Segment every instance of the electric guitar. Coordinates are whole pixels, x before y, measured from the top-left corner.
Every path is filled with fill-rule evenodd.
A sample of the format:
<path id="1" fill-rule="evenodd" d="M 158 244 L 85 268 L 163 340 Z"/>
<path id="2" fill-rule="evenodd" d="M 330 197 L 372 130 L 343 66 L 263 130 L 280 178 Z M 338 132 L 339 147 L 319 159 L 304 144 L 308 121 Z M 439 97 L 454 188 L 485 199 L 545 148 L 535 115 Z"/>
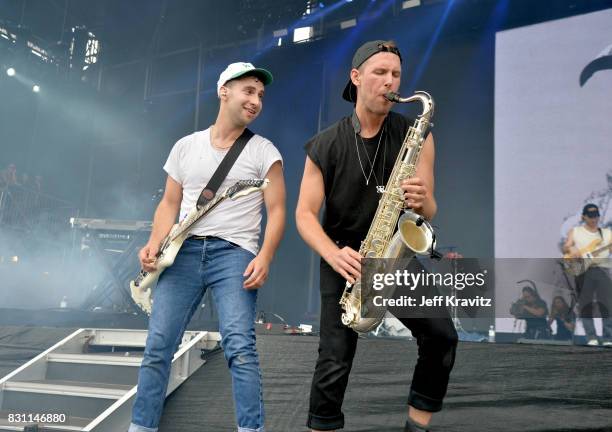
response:
<path id="1" fill-rule="evenodd" d="M 151 314 L 153 300 L 152 291 L 159 277 L 165 269 L 172 265 L 183 243 L 189 236 L 189 230 L 193 225 L 208 214 L 223 201 L 228 198 L 234 200 L 240 197 L 265 189 L 269 183 L 269 179 L 255 179 L 251 180 L 241 180 L 229 187 L 221 194 L 216 195 L 215 198 L 199 209 L 196 205 L 180 223 L 174 225 L 161 243 L 155 262 L 156 270 L 152 272 L 147 272 L 142 268 L 135 280 L 130 282 L 131 295 L 133 300 L 147 315 Z"/>
<path id="2" fill-rule="evenodd" d="M 579 249 L 580 258 L 576 258 L 570 254 L 565 254 L 563 257 L 562 263 L 566 271 L 573 276 L 578 276 L 583 273 L 594 264 L 594 260 L 599 253 L 612 248 L 612 242 L 602 247 L 597 247 L 602 243 L 602 239 L 596 239 L 583 248 Z"/>

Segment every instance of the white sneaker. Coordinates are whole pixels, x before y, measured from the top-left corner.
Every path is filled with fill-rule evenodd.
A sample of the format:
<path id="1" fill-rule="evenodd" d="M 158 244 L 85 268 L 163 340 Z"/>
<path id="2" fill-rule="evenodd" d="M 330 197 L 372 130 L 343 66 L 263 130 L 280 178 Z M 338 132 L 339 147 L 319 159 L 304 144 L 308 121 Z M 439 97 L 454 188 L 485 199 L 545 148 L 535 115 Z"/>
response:
<path id="1" fill-rule="evenodd" d="M 601 344 L 605 347 L 612 347 L 612 341 L 608 340 L 606 341 L 605 341 Z"/>
<path id="2" fill-rule="evenodd" d="M 589 339 L 587 343 L 588 346 L 599 346 L 599 341 L 596 339 Z"/>

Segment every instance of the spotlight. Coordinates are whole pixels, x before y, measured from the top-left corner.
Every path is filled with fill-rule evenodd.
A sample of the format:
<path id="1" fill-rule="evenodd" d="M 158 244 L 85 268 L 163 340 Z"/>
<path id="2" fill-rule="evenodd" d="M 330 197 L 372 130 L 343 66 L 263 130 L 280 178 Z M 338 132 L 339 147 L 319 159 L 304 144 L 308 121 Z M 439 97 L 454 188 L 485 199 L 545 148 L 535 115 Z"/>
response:
<path id="1" fill-rule="evenodd" d="M 314 28 L 311 26 L 307 27 L 295 28 L 294 33 L 293 42 L 295 43 L 304 42 L 310 40 L 312 37 L 314 32 Z"/>
<path id="2" fill-rule="evenodd" d="M 416 7 L 421 5 L 421 0 L 407 0 L 402 2 L 402 9 L 406 9 Z"/>
<path id="3" fill-rule="evenodd" d="M 19 257 L 17 256 L 13 256 L 12 258 L 11 256 L 11 261 L 14 263 L 18 263 L 19 261 Z"/>
<path id="4" fill-rule="evenodd" d="M 343 30 L 349 28 L 354 27 L 357 25 L 357 21 L 354 17 L 353 19 L 342 21 L 340 24 L 340 28 Z"/>
<path id="5" fill-rule="evenodd" d="M 12 67 L 11 67 L 6 70 L 7 75 L 12 77 L 13 76 L 17 73 L 16 72 L 14 68 Z"/>
<path id="6" fill-rule="evenodd" d="M 36 93 L 40 92 L 40 88 L 39 86 L 35 84 L 34 86 L 33 84 L 32 91 Z"/>

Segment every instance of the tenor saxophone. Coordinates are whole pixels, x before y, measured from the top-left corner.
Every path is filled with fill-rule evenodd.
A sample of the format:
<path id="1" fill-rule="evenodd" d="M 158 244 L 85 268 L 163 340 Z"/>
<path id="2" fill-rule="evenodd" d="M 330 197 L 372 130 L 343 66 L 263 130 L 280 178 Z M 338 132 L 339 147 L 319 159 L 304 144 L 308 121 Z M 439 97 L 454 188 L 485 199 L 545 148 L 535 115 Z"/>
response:
<path id="1" fill-rule="evenodd" d="M 410 210 L 404 208 L 403 192 L 400 186 L 401 181 L 414 176 L 426 135 L 431 126 L 434 109 L 434 102 L 431 96 L 425 92 L 419 91 L 409 98 L 402 98 L 396 93 L 391 92 L 384 95 L 389 101 L 400 103 L 421 102 L 423 109 L 414 124 L 409 128 L 380 201 L 366 237 L 361 244 L 359 252 L 362 257 L 373 258 L 401 259 L 404 263 L 412 259 L 417 254 L 438 257 L 435 247 L 435 236 L 433 228 L 423 217 Z M 360 278 L 353 284 L 347 282 L 340 301 L 343 311 L 341 319 L 344 324 L 361 333 L 366 333 L 377 327 L 385 316 L 386 308 L 372 308 L 374 292 L 364 292 Z M 391 296 L 393 288 L 385 293 Z"/>

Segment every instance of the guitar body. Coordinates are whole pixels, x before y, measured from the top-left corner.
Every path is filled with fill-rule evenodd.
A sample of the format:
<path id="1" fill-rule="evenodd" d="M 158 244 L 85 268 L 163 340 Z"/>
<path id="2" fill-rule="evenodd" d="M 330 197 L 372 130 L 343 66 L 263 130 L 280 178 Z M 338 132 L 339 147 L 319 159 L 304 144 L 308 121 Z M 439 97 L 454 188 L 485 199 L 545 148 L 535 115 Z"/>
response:
<path id="1" fill-rule="evenodd" d="M 562 263 L 567 273 L 568 273 L 574 276 L 578 276 L 585 272 L 593 264 L 593 260 L 598 253 L 611 246 L 611 245 L 597 248 L 602 243 L 602 239 L 595 239 L 583 248 L 579 249 L 580 258 L 576 258 L 569 254 L 564 254 Z"/>
<path id="2" fill-rule="evenodd" d="M 579 250 L 579 255 L 580 254 L 582 258 L 587 258 L 589 254 L 590 254 L 602 243 L 602 239 L 595 239 L 586 246 L 583 248 Z M 562 257 L 565 259 L 575 259 L 574 257 L 569 254 L 566 254 Z"/>
<path id="3" fill-rule="evenodd" d="M 173 265 L 175 259 L 184 242 L 188 236 L 188 233 L 183 233 L 173 240 L 168 242 L 166 246 L 161 249 L 156 262 L 156 271 L 152 272 L 147 272 L 141 271 L 136 280 L 130 282 L 131 296 L 135 303 L 144 311 L 150 315 L 152 308 L 152 291 L 156 285 L 159 278 L 165 269 Z M 174 225 L 172 231 L 177 229 L 178 225 Z"/>
<path id="4" fill-rule="evenodd" d="M 153 273 L 141 270 L 135 280 L 130 282 L 131 298 L 147 315 L 151 315 L 153 300 L 153 290 L 160 276 L 166 268 L 171 266 L 184 242 L 189 236 L 191 227 L 210 212 L 225 199 L 236 199 L 264 189 L 269 184 L 269 179 L 255 179 L 251 180 L 240 180 L 216 197 L 202 208 L 194 207 L 179 224 L 175 224 L 161 244 L 155 263 L 156 269 Z"/>

